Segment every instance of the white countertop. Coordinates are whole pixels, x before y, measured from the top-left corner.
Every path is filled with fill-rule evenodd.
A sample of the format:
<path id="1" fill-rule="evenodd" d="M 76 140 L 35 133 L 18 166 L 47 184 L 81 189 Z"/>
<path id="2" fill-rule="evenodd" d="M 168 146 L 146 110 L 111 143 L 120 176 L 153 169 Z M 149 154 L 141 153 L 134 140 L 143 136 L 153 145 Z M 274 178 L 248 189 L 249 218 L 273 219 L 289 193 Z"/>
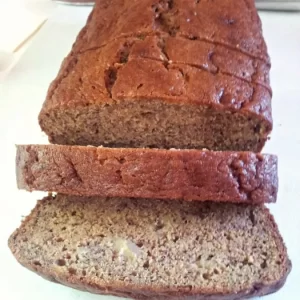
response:
<path id="1" fill-rule="evenodd" d="M 15 180 L 15 143 L 47 143 L 47 138 L 41 133 L 37 120 L 37 116 L 44 100 L 49 83 L 55 77 L 62 59 L 68 52 L 78 32 L 85 22 L 88 13 L 91 8 L 58 6 L 51 17 L 34 39 L 16 65 L 0 85 L 0 136 L 1 140 L 0 155 L 1 164 L 0 179 L 2 194 L 0 217 L 0 263 L 1 269 L 0 292 L 0 299 L 17 300 L 48 300 L 57 299 L 72 300 L 113 299 L 113 297 L 92 295 L 48 282 L 22 267 L 15 261 L 7 246 L 7 239 L 14 229 L 19 226 L 22 216 L 27 215 L 44 193 L 29 193 L 17 190 Z M 299 300 L 300 267 L 300 113 L 300 14 L 266 13 L 261 13 L 265 36 L 272 61 L 271 80 L 274 94 L 273 99 L 273 106 L 274 128 L 271 140 L 267 144 L 263 151 L 278 154 L 279 158 L 279 174 L 280 186 L 277 205 L 269 205 L 286 243 L 293 265 L 293 269 L 284 288 L 277 293 L 263 298 L 270 300 Z"/>

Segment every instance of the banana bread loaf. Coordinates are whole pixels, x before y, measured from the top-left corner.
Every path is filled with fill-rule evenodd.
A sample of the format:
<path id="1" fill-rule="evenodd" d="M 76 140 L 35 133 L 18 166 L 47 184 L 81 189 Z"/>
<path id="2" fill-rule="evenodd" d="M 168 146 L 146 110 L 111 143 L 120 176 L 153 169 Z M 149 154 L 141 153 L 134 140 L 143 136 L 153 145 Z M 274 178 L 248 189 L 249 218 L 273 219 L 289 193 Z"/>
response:
<path id="1" fill-rule="evenodd" d="M 110 294 L 137 299 L 221 299 L 225 300 L 243 299 L 275 292 L 283 285 L 291 267 L 284 244 L 272 217 L 265 207 L 241 204 L 219 204 L 211 202 L 143 201 L 137 199 L 97 198 L 87 198 L 71 196 L 57 195 L 55 199 L 48 197 L 41 201 L 9 239 L 9 246 L 18 261 L 27 268 L 50 280 L 78 289 L 100 294 Z"/>
<path id="2" fill-rule="evenodd" d="M 80 33 L 71 52 L 64 61 L 57 77 L 51 85 L 39 117 L 40 126 L 46 132 L 51 143 L 122 147 L 141 147 L 228 150 L 251 150 L 257 152 L 261 150 L 272 128 L 271 105 L 271 89 L 269 85 L 269 75 L 270 63 L 261 31 L 261 25 L 253 0 L 236 1 L 232 0 L 202 1 L 188 0 L 98 0 L 86 25 Z"/>
<path id="3" fill-rule="evenodd" d="M 247 152 L 218 152 L 194 150 L 133 149 L 125 148 L 112 148 L 77 146 L 49 145 L 18 145 L 17 149 L 16 166 L 18 187 L 30 191 L 35 190 L 50 191 L 73 195 L 148 198 L 198 200 L 206 200 L 232 202 L 259 203 L 276 201 L 278 181 L 277 174 L 277 157 L 273 155 L 264 155 Z"/>

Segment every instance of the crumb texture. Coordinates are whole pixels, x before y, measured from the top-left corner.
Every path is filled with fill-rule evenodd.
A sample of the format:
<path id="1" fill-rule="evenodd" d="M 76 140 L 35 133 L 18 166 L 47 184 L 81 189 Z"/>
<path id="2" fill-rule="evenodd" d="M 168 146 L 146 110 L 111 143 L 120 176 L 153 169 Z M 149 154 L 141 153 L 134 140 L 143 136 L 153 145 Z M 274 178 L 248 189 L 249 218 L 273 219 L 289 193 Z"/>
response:
<path id="1" fill-rule="evenodd" d="M 47 97 L 39 117 L 40 126 L 48 135 L 51 142 L 59 144 L 104 145 L 121 147 L 202 148 L 221 150 L 248 150 L 259 151 L 263 146 L 272 128 L 271 105 L 272 92 L 269 83 L 270 64 L 265 44 L 261 33 L 261 24 L 252 0 L 234 1 L 155 0 L 129 1 L 112 0 L 114 1 L 98 1 L 85 26 L 80 33 L 69 55 L 64 61 L 57 77 L 50 86 Z"/>
<path id="2" fill-rule="evenodd" d="M 138 299 L 146 299 L 152 297 L 156 299 L 182 299 L 186 296 L 194 296 L 190 299 L 205 299 L 205 295 L 224 295 L 220 299 L 239 299 L 250 295 L 260 295 L 277 290 L 284 282 L 291 266 L 285 248 L 272 217 L 266 208 L 260 206 L 190 202 L 149 201 L 140 199 L 89 198 L 58 195 L 54 200 L 51 196 L 39 202 L 36 208 L 10 238 L 9 245 L 12 251 L 21 264 L 49 279 L 85 290 L 123 295 Z"/>
<path id="3" fill-rule="evenodd" d="M 247 152 L 218 152 L 194 150 L 173 150 L 114 148 L 52 145 L 18 145 L 16 163 L 18 188 L 29 190 L 37 190 L 50 191 L 68 194 L 90 196 L 98 196 L 173 199 L 196 200 L 203 201 L 207 200 L 216 201 L 254 203 L 276 202 L 278 182 L 277 173 L 277 157 L 273 155 L 264 155 Z"/>

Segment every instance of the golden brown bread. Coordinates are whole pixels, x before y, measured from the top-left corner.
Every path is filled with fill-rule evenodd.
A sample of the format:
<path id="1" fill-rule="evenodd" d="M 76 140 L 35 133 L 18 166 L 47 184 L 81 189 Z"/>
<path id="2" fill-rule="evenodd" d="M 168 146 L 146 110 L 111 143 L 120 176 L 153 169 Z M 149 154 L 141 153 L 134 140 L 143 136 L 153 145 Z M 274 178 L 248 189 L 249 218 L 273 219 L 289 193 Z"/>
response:
<path id="1" fill-rule="evenodd" d="M 196 200 L 202 201 L 209 200 L 213 201 L 255 203 L 272 202 L 276 201 L 278 183 L 277 172 L 277 157 L 273 155 L 265 155 L 246 152 L 218 152 L 194 150 L 180 150 L 111 148 L 76 146 L 50 145 L 18 145 L 17 149 L 16 166 L 18 187 L 30 191 L 35 190 L 50 191 L 73 195 L 148 198 Z"/>
<path id="2" fill-rule="evenodd" d="M 291 267 L 284 244 L 272 216 L 264 206 L 207 202 L 149 201 L 140 199 L 84 197 L 57 195 L 56 198 L 48 197 L 41 201 L 9 239 L 9 246 L 18 261 L 27 268 L 48 279 L 78 289 L 100 294 L 110 294 L 137 299 L 190 299 L 235 300 L 264 295 L 277 291 L 284 283 Z"/>
<path id="3" fill-rule="evenodd" d="M 89 17 L 86 27 L 82 29 L 72 51 L 77 52 L 83 52 L 87 50 L 98 48 L 108 43 L 121 37 L 130 37 L 140 35 L 154 35 L 158 33 L 164 32 L 171 36 L 182 37 L 190 39 L 196 39 L 216 43 L 245 53 L 252 57 L 257 58 L 269 63 L 269 59 L 265 42 L 261 34 L 261 22 L 256 11 L 255 5 L 253 0 L 243 0 L 239 1 L 229 0 L 216 1 L 206 0 L 134 0 L 130 1 L 126 0 L 102 0 L 96 2 L 96 8 Z"/>
<path id="4" fill-rule="evenodd" d="M 58 146 L 31 146 L 18 146 L 17 168 L 19 188 L 51 190 L 72 194 L 136 197 L 138 199 L 67 196 L 60 194 L 54 199 L 50 196 L 41 201 L 9 240 L 9 246 L 20 263 L 50 280 L 95 293 L 110 294 L 138 299 L 241 299 L 268 294 L 278 290 L 284 283 L 291 267 L 284 244 L 272 217 L 264 206 L 171 201 L 148 201 L 138 197 L 227 201 L 257 203 L 275 201 L 277 190 L 277 157 L 250 153 L 225 152 L 221 153 L 187 150 L 116 149 Z M 269 83 L 270 63 L 253 0 L 99 0 L 49 91 L 39 118 L 40 125 L 48 135 L 51 142 L 73 145 L 108 145 L 116 147 L 203 148 L 218 150 L 261 150 L 272 128 L 271 105 L 272 92 Z"/>
<path id="5" fill-rule="evenodd" d="M 85 27 L 79 35 L 70 54 L 65 60 L 57 77 L 50 86 L 47 97 L 39 117 L 40 126 L 48 135 L 51 142 L 60 144 L 101 145 L 124 147 L 190 148 L 205 148 L 217 150 L 261 150 L 272 128 L 271 105 L 271 89 L 269 85 L 269 73 L 270 65 L 264 41 L 261 32 L 261 25 L 252 0 L 237 1 L 229 0 L 216 1 L 156 0 L 114 0 L 110 1 L 98 1 Z"/>

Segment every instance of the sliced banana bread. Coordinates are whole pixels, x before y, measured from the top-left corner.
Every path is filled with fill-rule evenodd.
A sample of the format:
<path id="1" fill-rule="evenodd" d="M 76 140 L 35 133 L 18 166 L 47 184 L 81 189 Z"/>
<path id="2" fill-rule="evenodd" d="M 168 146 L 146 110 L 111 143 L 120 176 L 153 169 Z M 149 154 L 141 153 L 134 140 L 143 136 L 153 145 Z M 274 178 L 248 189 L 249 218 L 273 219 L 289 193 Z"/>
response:
<path id="1" fill-rule="evenodd" d="M 283 285 L 291 267 L 284 244 L 272 217 L 267 209 L 263 206 L 229 204 L 208 202 L 167 201 L 161 200 L 151 201 L 136 199 L 106 198 L 67 196 L 58 194 L 54 199 L 50 196 L 41 201 L 9 239 L 9 247 L 19 262 L 29 269 L 50 280 L 93 293 L 118 295 L 138 299 L 243 299 L 253 296 L 259 296 L 274 292 Z"/>
<path id="2" fill-rule="evenodd" d="M 63 63 L 57 77 L 50 86 L 47 97 L 39 116 L 40 125 L 49 137 L 50 142 L 60 144 L 123 147 L 140 147 L 227 150 L 251 150 L 257 152 L 261 150 L 272 128 L 271 105 L 271 89 L 269 85 L 269 73 L 270 65 L 266 47 L 261 32 L 261 25 L 253 0 L 238 1 L 232 0 L 209 1 L 181 0 L 142 0 L 138 1 L 126 0 L 99 0 L 96 4 L 84 28 L 79 35 L 70 54 Z"/>
<path id="3" fill-rule="evenodd" d="M 47 145 L 18 145 L 17 149 L 16 166 L 18 187 L 30 191 L 35 190 L 50 191 L 73 195 L 150 198 L 196 200 L 204 200 L 253 203 L 276 202 L 278 181 L 277 174 L 277 157 L 273 155 L 265 155 L 248 152 L 218 152 L 194 150 L 131 149 L 127 148 L 112 148 L 77 146 Z"/>

